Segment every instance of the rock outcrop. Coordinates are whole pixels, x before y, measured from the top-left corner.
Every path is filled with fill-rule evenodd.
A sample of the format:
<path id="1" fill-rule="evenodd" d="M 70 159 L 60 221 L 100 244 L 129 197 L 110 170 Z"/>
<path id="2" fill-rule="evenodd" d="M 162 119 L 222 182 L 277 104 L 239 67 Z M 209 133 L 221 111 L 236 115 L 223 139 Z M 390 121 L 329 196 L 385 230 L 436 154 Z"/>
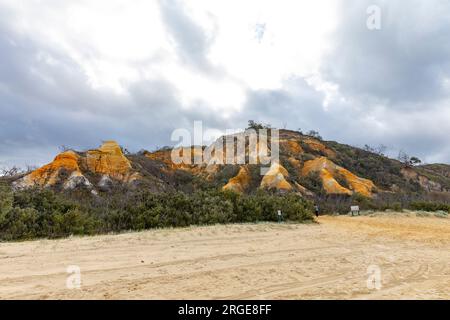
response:
<path id="1" fill-rule="evenodd" d="M 239 171 L 237 175 L 229 180 L 229 181 L 223 188 L 223 190 L 227 190 L 232 191 L 239 193 L 244 193 L 248 188 L 250 184 L 251 178 L 248 168 L 246 166 L 242 166 Z"/>
<path id="2" fill-rule="evenodd" d="M 278 163 L 273 163 L 268 171 L 264 176 L 261 182 L 260 188 L 272 190 L 271 189 L 284 192 L 293 190 L 292 185 L 285 179 L 289 177 L 288 171 L 282 166 Z"/>
<path id="3" fill-rule="evenodd" d="M 398 161 L 349 146 L 330 141 L 325 141 L 290 130 L 280 130 L 278 135 L 261 135 L 249 138 L 247 132 L 230 135 L 224 140 L 219 139 L 210 146 L 198 146 L 162 149 L 154 152 L 145 152 L 132 155 L 124 155 L 119 145 L 114 141 L 107 141 L 98 148 L 83 152 L 67 151 L 60 154 L 50 163 L 24 176 L 10 179 L 15 189 L 34 187 L 54 187 L 58 189 L 74 189 L 78 187 L 86 187 L 94 191 L 109 191 L 119 183 L 130 184 L 134 187 L 141 186 L 155 192 L 164 192 L 170 190 L 196 190 L 197 188 L 222 186 L 223 190 L 230 190 L 240 193 L 252 193 L 257 188 L 282 192 L 296 192 L 306 196 L 313 196 L 311 190 L 318 191 L 316 181 L 309 179 L 302 179 L 316 172 L 312 179 L 319 179 L 326 193 L 349 195 L 357 193 L 372 198 L 376 193 L 404 191 L 413 189 L 425 192 L 441 193 L 450 191 L 450 166 L 439 164 L 405 168 Z M 279 160 L 273 161 L 268 169 L 268 154 L 274 146 L 270 142 L 279 142 Z M 352 173 L 349 169 L 359 171 L 362 175 L 374 177 L 382 189 L 378 189 L 372 181 Z M 183 157 L 189 153 L 192 158 L 184 163 L 173 162 L 173 156 Z M 268 172 L 262 176 L 253 176 L 253 171 L 264 169 Z M 223 184 L 224 177 L 230 177 L 230 170 L 238 173 Z M 228 155 L 234 163 L 222 163 Z M 192 160 L 205 157 L 200 165 Z M 234 152 L 241 150 L 239 157 Z"/>
<path id="4" fill-rule="evenodd" d="M 106 141 L 99 149 L 87 151 L 85 156 L 72 151 L 67 151 L 60 154 L 50 163 L 38 169 L 33 171 L 21 179 L 14 182 L 13 187 L 17 189 L 21 189 L 33 187 L 49 187 L 60 186 L 64 189 L 72 189 L 82 186 L 93 189 L 93 183 L 86 178 L 86 173 L 101 176 L 99 186 L 103 186 L 107 180 L 117 180 L 121 182 L 131 182 L 139 178 L 139 174 L 132 170 L 132 166 L 130 162 L 123 154 L 118 144 L 113 141 Z"/>
<path id="5" fill-rule="evenodd" d="M 72 189 L 80 185 L 91 186 L 90 182 L 85 178 L 80 169 L 79 164 L 80 156 L 73 151 L 67 151 L 60 154 L 50 163 L 32 172 L 21 179 L 13 183 L 13 187 L 20 189 L 28 188 L 37 186 L 42 187 L 51 187 L 60 184 L 66 189 Z"/>
<path id="6" fill-rule="evenodd" d="M 127 181 L 131 178 L 130 172 L 132 167 L 130 162 L 124 155 L 119 145 L 114 141 L 106 141 L 99 149 L 89 150 L 86 155 L 86 161 L 89 171 L 95 174 L 105 175 L 118 180 Z"/>
<path id="7" fill-rule="evenodd" d="M 305 163 L 301 160 L 306 151 L 301 144 L 306 146 L 310 152 L 314 151 L 316 156 L 322 154 L 332 157 L 336 156 L 336 152 L 317 139 L 290 132 L 283 132 L 280 136 L 280 152 L 285 155 L 291 169 L 295 170 L 295 176 L 307 175 L 311 172 L 315 171 L 319 172 L 326 192 L 330 194 L 345 194 L 350 195 L 356 192 L 370 197 L 376 186 L 369 180 L 360 178 L 349 171 L 336 165 L 326 157 L 320 157 Z M 223 166 L 219 164 L 208 165 L 176 164 L 172 161 L 173 152 L 181 158 L 189 148 L 179 148 L 174 150 L 166 149 L 146 154 L 147 158 L 164 163 L 163 169 L 169 173 L 180 169 L 188 171 L 194 175 L 200 176 L 209 181 L 213 181 L 215 174 L 219 173 Z M 290 179 L 290 173 L 278 162 L 272 164 L 268 171 L 262 178 L 259 188 L 284 192 L 294 191 L 307 196 L 313 196 L 312 192 L 297 182 Z M 240 165 L 238 174 L 232 178 L 223 186 L 223 190 L 230 190 L 240 193 L 247 192 L 250 184 L 250 174 L 247 166 Z M 193 159 L 197 152 L 212 150 L 211 159 L 226 157 L 227 148 L 216 150 L 215 145 L 217 141 L 205 149 L 199 148 L 190 149 Z M 235 142 L 235 149 L 239 138 L 243 138 L 244 133 L 231 135 Z M 255 155 L 259 158 L 263 155 L 263 149 L 257 142 L 257 151 Z M 250 155 L 248 141 L 244 148 L 247 159 Z M 345 187 L 339 183 L 339 177 L 345 181 Z M 315 156 L 309 152 L 309 156 Z"/>
<path id="8" fill-rule="evenodd" d="M 350 195 L 354 193 L 358 193 L 371 198 L 373 192 L 376 188 L 373 182 L 367 179 L 361 178 L 355 175 L 349 171 L 335 164 L 325 157 L 320 157 L 306 162 L 302 170 L 302 175 L 306 176 L 313 172 L 318 172 L 322 180 L 323 187 L 328 194 L 345 194 Z M 337 179 L 343 179 L 349 187 L 345 187 L 340 184 Z"/>

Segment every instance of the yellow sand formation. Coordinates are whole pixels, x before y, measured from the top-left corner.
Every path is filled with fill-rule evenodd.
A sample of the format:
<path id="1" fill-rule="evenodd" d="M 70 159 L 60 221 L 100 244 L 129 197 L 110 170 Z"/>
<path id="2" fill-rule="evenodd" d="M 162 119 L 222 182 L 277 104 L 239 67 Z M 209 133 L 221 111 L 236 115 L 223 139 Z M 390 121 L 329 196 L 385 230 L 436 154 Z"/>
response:
<path id="1" fill-rule="evenodd" d="M 289 191 L 293 189 L 291 185 L 286 179 L 289 175 L 288 171 L 284 167 L 278 163 L 273 163 L 269 170 L 263 178 L 260 187 L 267 189 L 275 189 L 279 191 Z"/>
<path id="2" fill-rule="evenodd" d="M 250 175 L 248 168 L 246 166 L 242 166 L 239 171 L 239 172 L 235 177 L 231 178 L 227 184 L 223 187 L 223 190 L 228 190 L 240 193 L 243 193 L 249 186 L 251 178 Z"/>
<path id="3" fill-rule="evenodd" d="M 91 150 L 87 152 L 87 165 L 89 170 L 94 173 L 107 175 L 114 178 L 121 180 L 129 173 L 132 167 L 130 161 L 124 156 L 120 147 L 115 141 L 106 141 L 100 148 L 95 150 Z"/>
<path id="4" fill-rule="evenodd" d="M 66 173 L 71 174 L 75 173 L 79 176 L 82 176 L 78 163 L 79 157 L 75 152 L 71 151 L 67 151 L 62 153 L 55 157 L 54 161 L 32 172 L 16 183 L 16 187 L 21 188 L 25 188 L 35 186 L 39 186 L 43 187 L 52 186 L 59 182 L 59 175 L 62 170 L 66 170 Z"/>
<path id="5" fill-rule="evenodd" d="M 361 178 L 353 174 L 349 171 L 335 164 L 324 156 L 316 159 L 306 162 L 302 170 L 302 175 L 306 176 L 312 172 L 319 172 L 321 179 L 322 177 L 323 186 L 326 192 L 330 194 L 346 194 L 350 195 L 354 192 L 370 197 L 372 196 L 372 192 L 376 187 L 373 182 L 367 179 Z M 349 186 L 349 189 L 342 186 L 335 180 L 338 175 L 345 179 Z"/>
<path id="6" fill-rule="evenodd" d="M 123 154 L 118 144 L 113 141 L 107 141 L 98 150 L 91 150 L 87 152 L 86 157 L 82 157 L 73 151 L 67 151 L 60 154 L 50 163 L 32 172 L 28 175 L 14 183 L 14 187 L 19 188 L 27 188 L 35 186 L 46 187 L 52 186 L 61 183 L 65 189 L 72 189 L 79 185 L 91 187 L 93 186 L 83 174 L 80 167 L 85 168 L 86 165 L 89 171 L 96 174 L 102 174 L 105 179 L 112 178 L 126 182 L 130 182 L 140 178 L 138 174 L 132 171 L 132 167 L 130 162 Z"/>

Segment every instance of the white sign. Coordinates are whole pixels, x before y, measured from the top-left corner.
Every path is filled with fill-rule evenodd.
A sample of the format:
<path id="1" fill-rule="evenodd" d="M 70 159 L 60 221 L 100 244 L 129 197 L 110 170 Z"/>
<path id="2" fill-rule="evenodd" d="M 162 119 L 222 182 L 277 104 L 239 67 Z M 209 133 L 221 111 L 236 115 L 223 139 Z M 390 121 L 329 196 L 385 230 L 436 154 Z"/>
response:
<path id="1" fill-rule="evenodd" d="M 351 212 L 352 216 L 356 213 L 358 216 L 360 211 L 360 210 L 359 206 L 351 206 Z"/>

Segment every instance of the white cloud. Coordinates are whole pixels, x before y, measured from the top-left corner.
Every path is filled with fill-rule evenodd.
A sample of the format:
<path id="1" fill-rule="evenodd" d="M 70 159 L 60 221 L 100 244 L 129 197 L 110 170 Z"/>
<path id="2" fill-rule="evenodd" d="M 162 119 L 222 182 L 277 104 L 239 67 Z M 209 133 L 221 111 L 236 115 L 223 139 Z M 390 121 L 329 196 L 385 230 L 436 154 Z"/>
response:
<path id="1" fill-rule="evenodd" d="M 0 105 L 5 114 L 0 130 L 6 145 L 16 148 L 46 141 L 48 149 L 67 142 L 83 146 L 96 139 L 117 138 L 138 148 L 154 144 L 165 144 L 176 126 L 187 125 L 193 119 L 204 120 L 211 129 L 222 130 L 232 122 L 243 124 L 250 118 L 259 119 L 279 126 L 287 121 L 292 128 L 319 129 L 325 137 L 353 144 L 380 143 L 421 153 L 434 160 L 449 161 L 450 151 L 443 144 L 450 133 L 448 108 L 450 95 L 448 41 L 450 26 L 448 22 L 449 3 L 437 0 L 406 5 L 406 0 L 393 3 L 379 0 L 351 2 L 347 1 L 224 0 L 85 0 L 71 1 L 49 0 L 0 0 L 0 58 L 5 62 L 0 69 Z M 374 2 L 382 7 L 382 30 L 369 34 L 366 25 L 366 7 Z M 32 133 L 25 137 L 13 122 L 30 126 Z M 68 133 L 57 134 L 64 128 Z M 16 153 L 22 157 L 24 150 Z"/>
<path id="2" fill-rule="evenodd" d="M 336 21 L 334 16 L 335 12 L 334 2 L 278 1 L 258 1 L 233 1 L 229 2 L 219 1 L 203 1 L 209 4 L 209 9 L 217 18 L 219 27 L 217 36 L 209 56 L 212 61 L 223 66 L 233 75 L 244 82 L 252 89 L 266 89 L 280 87 L 284 79 L 292 74 L 299 75 L 307 75 L 316 71 L 323 51 L 327 49 L 327 35 L 332 31 Z M 255 27 L 265 25 L 264 35 L 260 40 L 255 33 Z"/>
<path id="3" fill-rule="evenodd" d="M 13 24 L 16 29 L 38 41 L 63 50 L 82 67 L 94 88 L 109 87 L 121 93 L 129 82 L 139 81 L 143 77 L 161 76 L 174 83 L 188 102 L 203 98 L 208 104 L 237 108 L 243 104 L 242 94 L 238 88 L 266 89 L 280 87 L 283 80 L 290 75 L 307 75 L 316 71 L 323 51 L 327 46 L 326 36 L 333 29 L 335 22 L 333 1 L 327 3 L 287 1 L 226 1 L 196 0 L 175 4 L 184 6 L 185 14 L 204 30 L 207 37 L 213 39 L 207 55 L 211 64 L 224 70 L 228 79 L 217 83 L 216 90 L 213 84 L 205 87 L 205 83 L 215 82 L 208 74 L 199 74 L 181 63 L 177 56 L 174 42 L 170 38 L 161 18 L 158 1 L 135 0 L 132 4 L 125 0 L 61 2 L 48 0 L 27 2 L 7 0 L 2 4 L 14 12 Z M 265 24 L 264 35 L 260 42 L 255 36 L 255 27 L 259 24 Z M 224 94 L 219 93 L 221 85 L 225 87 Z M 224 103 L 224 97 L 232 97 L 228 103 Z"/>

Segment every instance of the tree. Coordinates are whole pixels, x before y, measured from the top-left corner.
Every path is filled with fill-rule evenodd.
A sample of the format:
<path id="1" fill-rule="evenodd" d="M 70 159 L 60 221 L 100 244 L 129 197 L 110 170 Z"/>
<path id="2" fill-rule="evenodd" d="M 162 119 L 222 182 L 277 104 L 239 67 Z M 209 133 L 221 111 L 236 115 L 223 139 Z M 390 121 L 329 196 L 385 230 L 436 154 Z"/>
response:
<path id="1" fill-rule="evenodd" d="M 405 167 L 409 167 L 413 166 L 418 165 L 423 162 L 417 157 L 413 156 L 412 157 L 410 156 L 402 150 L 399 152 L 398 159 Z"/>
<path id="2" fill-rule="evenodd" d="M 130 151 L 126 148 L 124 146 L 120 146 L 121 150 L 124 155 L 131 155 Z"/>
<path id="3" fill-rule="evenodd" d="M 0 174 L 0 176 L 5 177 L 14 177 L 16 176 L 24 173 L 24 170 L 18 167 L 14 166 L 10 168 L 5 168 L 1 169 Z"/>
<path id="4" fill-rule="evenodd" d="M 372 147 L 366 144 L 363 148 L 366 151 L 382 156 L 386 155 L 384 154 L 387 148 L 385 145 L 381 144 L 377 147 Z"/>
<path id="5" fill-rule="evenodd" d="M 312 130 L 310 130 L 306 135 L 317 139 L 320 140 L 322 140 L 322 138 L 318 131 Z"/>
<path id="6" fill-rule="evenodd" d="M 423 162 L 418 158 L 413 156 L 413 157 L 410 158 L 410 164 L 414 166 L 417 165 L 421 164 Z"/>
<path id="7" fill-rule="evenodd" d="M 406 166 L 409 166 L 410 156 L 402 150 L 400 150 L 397 158 L 400 162 Z"/>
<path id="8" fill-rule="evenodd" d="M 271 125 L 269 124 L 265 124 L 265 125 L 261 123 L 256 122 L 253 120 L 249 120 L 248 123 L 248 127 L 245 129 L 252 129 L 256 130 L 265 129 L 271 129 Z"/>
<path id="9" fill-rule="evenodd" d="M 385 151 L 386 153 L 387 147 L 385 145 L 381 144 L 375 149 L 376 152 L 375 153 L 382 156 L 385 156 Z"/>

